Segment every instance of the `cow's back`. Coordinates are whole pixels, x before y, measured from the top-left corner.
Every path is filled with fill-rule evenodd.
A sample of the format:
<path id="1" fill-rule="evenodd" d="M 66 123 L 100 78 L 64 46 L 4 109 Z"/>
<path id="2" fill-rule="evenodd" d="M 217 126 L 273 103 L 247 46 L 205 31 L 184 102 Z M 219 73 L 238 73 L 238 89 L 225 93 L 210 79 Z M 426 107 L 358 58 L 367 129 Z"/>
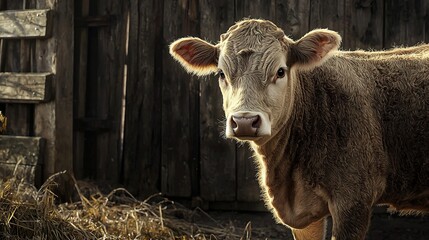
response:
<path id="1" fill-rule="evenodd" d="M 372 52 L 365 54 L 364 52 L 350 53 L 351 57 L 366 63 L 355 67 L 365 66 L 371 71 L 373 92 L 373 105 L 380 122 L 384 152 L 388 160 L 388 174 L 385 192 L 381 200 L 392 204 L 399 209 L 418 208 L 429 211 L 429 45 L 422 45 L 416 47 L 399 49 L 383 52 Z"/>

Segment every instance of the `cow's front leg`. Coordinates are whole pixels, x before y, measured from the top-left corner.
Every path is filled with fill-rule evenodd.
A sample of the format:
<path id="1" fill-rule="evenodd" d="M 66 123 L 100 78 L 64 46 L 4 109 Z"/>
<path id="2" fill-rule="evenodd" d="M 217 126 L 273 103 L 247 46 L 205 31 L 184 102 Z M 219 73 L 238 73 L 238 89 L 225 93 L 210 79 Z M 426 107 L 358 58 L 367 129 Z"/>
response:
<path id="1" fill-rule="evenodd" d="M 302 229 L 292 229 L 292 232 L 295 240 L 321 240 L 325 239 L 326 227 L 326 218 L 322 218 L 322 219 L 312 223 L 308 226 Z"/>
<path id="2" fill-rule="evenodd" d="M 341 204 L 333 204 L 329 206 L 331 213 L 333 222 L 332 235 L 332 240 L 361 240 L 365 239 L 365 236 L 368 229 L 370 220 L 371 212 L 371 206 L 365 203 L 354 200 L 352 204 L 345 203 Z"/>

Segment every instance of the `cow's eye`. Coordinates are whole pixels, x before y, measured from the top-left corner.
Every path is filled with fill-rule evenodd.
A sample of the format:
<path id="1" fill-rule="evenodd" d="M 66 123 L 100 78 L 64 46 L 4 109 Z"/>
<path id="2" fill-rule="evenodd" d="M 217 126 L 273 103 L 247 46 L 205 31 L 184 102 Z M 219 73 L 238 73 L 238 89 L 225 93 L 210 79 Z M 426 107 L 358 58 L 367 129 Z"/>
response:
<path id="1" fill-rule="evenodd" d="M 219 79 L 224 80 L 225 80 L 225 75 L 222 70 L 220 70 L 218 71 Z"/>
<path id="2" fill-rule="evenodd" d="M 284 77 L 286 73 L 284 68 L 279 68 L 277 72 L 277 78 L 283 78 Z"/>

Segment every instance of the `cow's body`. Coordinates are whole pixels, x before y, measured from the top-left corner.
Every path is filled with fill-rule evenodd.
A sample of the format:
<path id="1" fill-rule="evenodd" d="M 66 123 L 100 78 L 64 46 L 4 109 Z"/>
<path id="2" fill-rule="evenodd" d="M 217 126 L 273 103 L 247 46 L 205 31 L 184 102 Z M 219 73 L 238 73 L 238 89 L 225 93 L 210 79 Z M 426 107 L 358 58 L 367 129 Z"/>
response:
<path id="1" fill-rule="evenodd" d="M 254 145 L 262 172 L 261 185 L 266 189 L 268 204 L 272 206 L 283 222 L 295 228 L 300 228 L 329 213 L 328 205 L 324 195 L 340 194 L 339 198 L 350 198 L 341 200 L 355 202 L 365 198 L 369 206 L 379 203 L 390 204 L 400 210 L 418 210 L 429 211 L 429 45 L 420 46 L 417 50 L 425 49 L 426 53 L 417 55 L 387 56 L 381 57 L 372 53 L 362 53 L 357 58 L 355 52 L 345 53 L 339 52 L 324 64 L 311 71 L 297 74 L 294 106 L 291 118 L 284 122 L 282 131 L 263 146 Z M 343 192 L 352 192 L 348 196 Z"/>
<path id="2" fill-rule="evenodd" d="M 233 112 L 228 123 L 232 125 L 232 137 L 250 141 L 259 166 L 259 177 L 267 205 L 281 222 L 291 227 L 296 239 L 322 239 L 324 235 L 324 218 L 330 214 L 333 219 L 333 239 L 363 239 L 368 226 L 372 207 L 376 204 L 388 204 L 401 211 L 429 211 L 429 46 L 425 45 L 382 52 L 335 52 L 335 34 L 321 31 L 315 38 L 304 37 L 301 41 L 291 43 L 287 38 L 280 40 L 288 58 L 275 66 L 282 66 L 287 62 L 288 73 L 285 78 L 280 70 L 271 82 L 255 80 L 254 76 L 264 76 L 262 69 L 271 68 L 252 65 L 252 56 L 264 60 L 267 54 L 252 51 L 260 46 L 241 46 L 234 43 L 234 37 L 224 36 L 229 42 L 219 44 L 220 54 L 218 66 L 224 71 L 228 71 L 228 76 L 220 76 L 229 82 L 220 84 L 224 99 L 224 107 L 227 117 Z M 247 20 L 256 30 L 255 36 L 267 29 L 258 29 L 259 20 Z M 270 121 L 270 131 L 264 134 L 258 132 L 264 132 L 264 121 Z M 244 36 L 253 35 L 245 21 Z M 232 35 L 241 27 L 239 23 L 227 32 Z M 257 101 L 252 102 L 251 97 L 257 98 L 261 91 L 265 94 Z M 178 52 L 186 48 L 176 46 Z M 233 66 L 246 61 L 246 65 Z M 277 94 L 280 90 L 284 95 Z M 186 62 L 187 55 L 183 54 Z"/>

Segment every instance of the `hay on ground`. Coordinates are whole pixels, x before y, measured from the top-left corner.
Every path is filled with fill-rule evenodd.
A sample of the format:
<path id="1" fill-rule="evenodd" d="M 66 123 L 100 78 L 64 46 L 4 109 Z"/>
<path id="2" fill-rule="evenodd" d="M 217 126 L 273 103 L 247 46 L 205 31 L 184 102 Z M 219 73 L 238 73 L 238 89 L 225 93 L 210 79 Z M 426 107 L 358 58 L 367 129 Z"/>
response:
<path id="1" fill-rule="evenodd" d="M 57 198 L 51 190 L 55 183 L 55 179 L 67 173 L 60 173 L 50 177 L 39 190 L 15 177 L 0 181 L 0 239 L 117 239 L 235 239 L 250 239 L 250 224 L 244 229 L 240 229 L 233 226 L 223 226 L 218 223 L 200 209 L 192 211 L 164 198 L 155 202 L 151 201 L 160 196 L 155 196 L 145 201 L 140 201 L 134 198 L 126 189 L 120 188 L 114 190 L 108 194 L 103 194 L 97 191 L 85 196 L 75 182 L 76 188 L 80 201 L 68 203 L 56 204 Z M 213 224 L 197 224 L 191 220 L 197 215 L 205 217 Z"/>

